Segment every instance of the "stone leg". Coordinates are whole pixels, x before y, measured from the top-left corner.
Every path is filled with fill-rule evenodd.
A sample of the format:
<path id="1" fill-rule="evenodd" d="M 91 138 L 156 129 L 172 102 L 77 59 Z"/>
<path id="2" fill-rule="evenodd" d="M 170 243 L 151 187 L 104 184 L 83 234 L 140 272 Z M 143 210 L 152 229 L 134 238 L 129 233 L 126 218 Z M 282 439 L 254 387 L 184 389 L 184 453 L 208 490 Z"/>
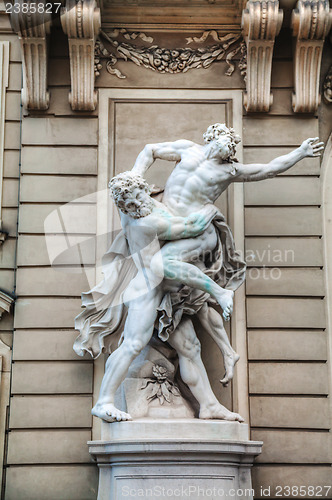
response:
<path id="1" fill-rule="evenodd" d="M 206 419 L 217 419 L 235 421 L 243 421 L 241 416 L 228 410 L 219 403 L 213 392 L 204 366 L 201 358 L 200 347 L 200 343 L 196 335 L 192 322 L 189 318 L 185 318 L 170 337 L 168 341 L 171 346 L 175 348 L 179 356 L 180 371 L 182 379 L 189 387 L 192 393 L 197 400 L 200 407 L 199 418 Z"/>
<path id="2" fill-rule="evenodd" d="M 212 252 L 217 244 L 217 238 L 216 231 L 212 223 L 209 228 L 201 235 L 194 238 L 188 238 L 176 241 L 167 242 L 157 254 L 155 254 L 151 261 L 151 270 L 157 276 L 178 282 L 206 292 L 216 299 L 223 310 L 223 314 L 225 321 L 229 320 L 233 310 L 233 302 L 234 292 L 223 288 L 216 283 L 196 266 L 191 262 L 197 262 L 198 257 L 203 260 L 206 252 Z"/>
<path id="3" fill-rule="evenodd" d="M 124 338 L 122 343 L 109 357 L 106 363 L 104 376 L 102 382 L 98 401 L 92 410 L 92 414 L 106 421 L 111 422 L 131 419 L 130 415 L 117 409 L 114 405 L 115 394 L 118 388 L 126 376 L 130 365 L 136 357 L 148 343 L 152 336 L 156 315 L 156 311 L 161 299 L 161 292 L 157 287 L 151 291 L 134 300 L 131 300 L 128 305 L 128 314 L 124 329 Z"/>
<path id="4" fill-rule="evenodd" d="M 218 346 L 223 356 L 225 371 L 224 377 L 219 381 L 225 386 L 227 386 L 229 381 L 233 378 L 234 372 L 234 367 L 240 357 L 233 349 L 229 341 L 227 333 L 224 327 L 221 315 L 212 307 L 206 304 L 197 312 L 197 316 L 206 332 L 211 336 Z"/>

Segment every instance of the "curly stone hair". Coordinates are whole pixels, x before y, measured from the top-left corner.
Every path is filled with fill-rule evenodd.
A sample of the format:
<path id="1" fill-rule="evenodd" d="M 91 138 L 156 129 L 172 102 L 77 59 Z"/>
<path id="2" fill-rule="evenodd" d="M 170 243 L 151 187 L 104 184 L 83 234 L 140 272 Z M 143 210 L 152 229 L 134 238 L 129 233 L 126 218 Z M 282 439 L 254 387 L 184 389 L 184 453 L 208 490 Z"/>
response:
<path id="1" fill-rule="evenodd" d="M 109 187 L 111 192 L 111 195 L 114 200 L 116 205 L 123 213 L 127 214 L 129 213 L 125 206 L 125 202 L 127 199 L 132 197 L 133 191 L 137 188 L 141 189 L 150 194 L 150 188 L 148 184 L 142 176 L 135 174 L 130 171 L 125 171 L 112 178 L 109 183 Z"/>
<path id="2" fill-rule="evenodd" d="M 232 152 L 229 158 L 231 160 L 237 161 L 235 157 L 236 150 L 236 146 L 241 140 L 240 136 L 235 133 L 234 128 L 228 127 L 224 124 L 220 123 L 216 123 L 209 126 L 206 131 L 203 135 L 204 142 L 207 144 L 212 141 L 217 139 L 221 136 L 225 136 L 229 137 L 231 144 L 231 148 Z"/>

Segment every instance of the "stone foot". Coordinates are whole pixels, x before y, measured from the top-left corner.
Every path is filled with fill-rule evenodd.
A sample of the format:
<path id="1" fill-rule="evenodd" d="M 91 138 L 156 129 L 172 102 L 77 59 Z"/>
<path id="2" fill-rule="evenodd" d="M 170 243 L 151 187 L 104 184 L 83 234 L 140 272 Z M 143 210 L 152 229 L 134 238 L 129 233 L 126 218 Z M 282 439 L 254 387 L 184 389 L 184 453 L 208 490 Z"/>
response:
<path id="1" fill-rule="evenodd" d="M 244 422 L 244 420 L 239 414 L 231 412 L 219 403 L 217 401 L 215 404 L 205 407 L 201 407 L 199 414 L 199 419 L 217 419 L 231 421 L 235 421 Z"/>
<path id="2" fill-rule="evenodd" d="M 225 373 L 223 379 L 220 380 L 220 381 L 224 387 L 227 387 L 229 381 L 233 378 L 234 374 L 234 367 L 240 358 L 240 357 L 234 350 L 233 352 L 224 356 Z"/>
<path id="3" fill-rule="evenodd" d="M 223 310 L 223 317 L 225 321 L 229 321 L 232 313 L 233 311 L 233 304 L 234 292 L 231 290 L 225 290 L 222 294 L 218 299 L 218 301 Z"/>
<path id="4" fill-rule="evenodd" d="M 107 422 L 125 421 L 132 420 L 131 416 L 127 413 L 119 410 L 113 404 L 109 403 L 107 404 L 97 404 L 91 411 L 92 415 L 96 416 L 102 419 Z"/>

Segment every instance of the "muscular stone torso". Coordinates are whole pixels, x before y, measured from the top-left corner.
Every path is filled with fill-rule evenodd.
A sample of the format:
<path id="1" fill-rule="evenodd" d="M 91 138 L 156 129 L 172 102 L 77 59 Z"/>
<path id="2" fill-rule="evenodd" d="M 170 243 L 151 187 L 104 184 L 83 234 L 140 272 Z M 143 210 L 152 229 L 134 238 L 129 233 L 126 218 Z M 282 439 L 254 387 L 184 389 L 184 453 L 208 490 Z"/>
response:
<path id="1" fill-rule="evenodd" d="M 231 163 L 221 163 L 215 159 L 207 159 L 202 146 L 196 145 L 183 151 L 181 155 L 181 159 L 177 164 L 167 181 L 162 201 L 174 215 L 186 216 L 200 209 L 207 204 L 214 203 L 215 201 L 228 186 L 231 180 L 234 167 Z"/>

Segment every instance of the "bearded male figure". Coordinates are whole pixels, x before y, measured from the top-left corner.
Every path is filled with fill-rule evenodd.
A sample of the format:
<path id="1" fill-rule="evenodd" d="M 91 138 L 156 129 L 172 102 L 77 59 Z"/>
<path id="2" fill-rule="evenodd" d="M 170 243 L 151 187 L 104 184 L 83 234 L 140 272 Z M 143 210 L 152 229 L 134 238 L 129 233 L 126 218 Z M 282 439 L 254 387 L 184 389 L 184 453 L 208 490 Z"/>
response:
<path id="1" fill-rule="evenodd" d="M 216 124 L 209 127 L 204 136 L 205 145 L 199 145 L 187 140 L 147 145 L 139 155 L 132 170 L 136 174 L 143 175 L 157 158 L 176 162 L 176 166 L 167 181 L 163 195 L 162 202 L 172 216 L 185 218 L 200 211 L 204 206 L 213 204 L 232 182 L 242 182 L 263 180 L 285 171 L 307 156 L 318 156 L 323 148 L 323 143 L 317 143 L 318 138 L 306 139 L 299 148 L 266 164 L 241 165 L 235 158 L 235 148 L 240 139 L 232 129 L 223 124 Z M 180 286 L 174 289 L 158 286 L 149 290 L 146 308 L 142 308 L 143 298 L 132 307 L 140 321 L 132 343 L 124 341 L 127 345 L 122 350 L 130 361 L 145 347 L 147 326 L 152 333 L 156 308 L 159 312 L 158 335 L 163 341 L 169 341 L 185 359 L 182 364 L 187 367 L 185 371 L 187 378 L 186 382 L 190 388 L 200 386 L 199 395 L 208 382 L 199 352 L 199 344 L 190 316 L 196 314 L 203 326 L 216 341 L 221 349 L 226 348 L 223 340 L 225 333 L 222 317 L 209 305 L 213 300 L 208 292 Z M 201 234 L 184 240 L 184 253 L 165 251 L 161 259 L 151 261 L 151 270 L 157 278 L 169 280 L 173 278 L 169 272 L 173 266 L 178 267 L 180 260 L 188 281 L 194 283 L 198 273 L 192 265 L 185 266 L 191 259 L 199 269 L 226 290 L 225 303 L 219 302 L 227 313 L 225 319 L 231 315 L 234 292 L 244 280 L 245 265 L 235 251 L 231 233 L 224 220 L 216 217 Z M 86 350 L 97 356 L 103 347 L 102 338 L 118 329 L 124 310 L 108 313 L 106 305 L 112 309 L 112 299 L 104 301 L 107 296 L 111 297 L 111 281 L 106 278 L 102 288 L 95 287 L 101 294 L 100 304 L 96 306 L 88 293 L 84 304 L 86 309 L 79 317 L 77 326 L 82 331 L 76 346 L 77 353 Z M 212 398 L 201 405 L 200 417 L 239 420 L 239 416 L 227 411 Z M 129 416 L 118 411 L 96 411 L 96 406 L 93 413 L 108 421 L 126 420 Z M 107 400 L 107 385 L 114 387 L 114 367 L 110 362 L 106 370 L 111 374 L 103 389 L 103 398 L 99 402 L 100 407 L 111 402 Z M 229 361 L 227 366 L 227 352 L 225 359 L 226 375 L 224 383 L 232 378 L 234 365 L 238 358 L 229 350 Z M 98 337 L 97 353 L 90 347 Z M 125 295 L 124 284 L 119 281 L 118 285 Z M 145 315 L 140 314 L 144 309 Z"/>

